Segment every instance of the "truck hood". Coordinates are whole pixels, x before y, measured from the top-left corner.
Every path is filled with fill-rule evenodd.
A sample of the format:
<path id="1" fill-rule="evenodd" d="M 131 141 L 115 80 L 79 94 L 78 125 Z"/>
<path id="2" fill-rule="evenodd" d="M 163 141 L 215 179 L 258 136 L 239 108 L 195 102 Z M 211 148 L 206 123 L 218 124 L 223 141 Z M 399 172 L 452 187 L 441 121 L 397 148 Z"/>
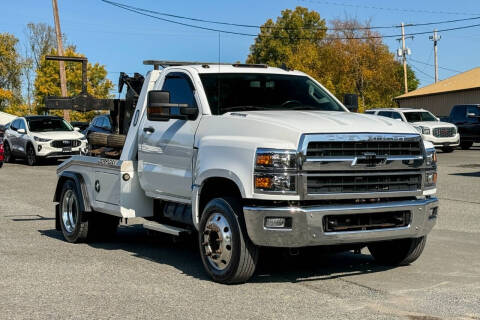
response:
<path id="1" fill-rule="evenodd" d="M 403 122 L 383 117 L 349 112 L 321 111 L 252 111 L 242 113 L 247 121 L 267 123 L 271 125 L 273 124 L 277 126 L 281 129 L 295 130 L 299 133 L 303 134 L 308 133 L 360 133 L 377 132 L 386 133 L 417 133 L 417 131 L 409 125 Z M 227 115 L 230 116 L 236 116 L 235 112 Z"/>
<path id="2" fill-rule="evenodd" d="M 85 136 L 81 133 L 76 131 L 51 131 L 47 132 L 31 132 L 31 135 L 46 139 L 57 140 L 64 140 L 62 139 L 69 140 L 80 139 Z"/>
<path id="3" fill-rule="evenodd" d="M 413 126 L 421 126 L 429 128 L 444 127 L 456 127 L 454 124 L 446 122 L 440 121 L 425 121 L 423 122 L 411 122 L 410 124 Z"/>
<path id="4" fill-rule="evenodd" d="M 195 145 L 199 147 L 210 145 L 215 146 L 223 144 L 232 147 L 252 149 L 263 148 L 297 149 L 302 134 L 345 133 L 392 133 L 419 134 L 417 130 L 407 123 L 383 117 L 355 113 L 327 111 L 250 111 L 248 112 L 235 112 L 227 113 L 221 116 L 214 116 L 206 115 L 202 117 L 196 136 Z"/>

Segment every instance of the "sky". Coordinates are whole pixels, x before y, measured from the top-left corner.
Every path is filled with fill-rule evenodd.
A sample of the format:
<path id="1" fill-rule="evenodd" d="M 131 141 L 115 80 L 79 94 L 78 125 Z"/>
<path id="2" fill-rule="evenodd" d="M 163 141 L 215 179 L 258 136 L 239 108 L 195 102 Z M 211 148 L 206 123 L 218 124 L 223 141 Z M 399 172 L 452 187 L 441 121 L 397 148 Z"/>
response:
<path id="1" fill-rule="evenodd" d="M 117 8 L 98 0 L 58 0 L 62 33 L 66 34 L 68 43 L 76 45 L 77 51 L 83 53 L 90 61 L 105 65 L 110 79 L 116 84 L 120 71 L 129 73 L 138 72 L 145 74 L 151 67 L 141 64 L 146 59 L 187 61 L 228 62 L 245 61 L 255 37 L 224 34 L 168 23 Z M 270 18 L 276 19 L 284 9 L 293 9 L 297 6 L 302 6 L 318 12 L 327 22 L 334 19 L 355 18 L 361 21 L 370 21 L 371 26 L 396 26 L 402 23 L 421 23 L 480 17 L 480 1 L 476 0 L 406 0 L 402 1 L 358 0 L 244 0 L 240 1 L 218 0 L 177 0 L 173 1 L 149 0 L 112 0 L 133 6 L 182 16 L 241 24 L 260 25 Z M 426 31 L 477 24 L 474 28 L 440 33 L 442 38 L 438 43 L 439 79 L 444 79 L 461 72 L 480 66 L 480 19 L 456 23 L 406 28 L 406 33 Z M 15 35 L 23 45 L 27 22 L 37 23 L 42 22 L 53 25 L 52 0 L 0 0 L 1 7 L 0 32 L 7 32 Z M 430 34 L 416 36 L 406 42 L 411 51 L 409 62 L 421 82 L 421 86 L 433 83 L 434 77 L 433 58 L 433 42 L 429 40 Z M 187 21 L 182 22 L 214 28 L 249 33 L 258 33 L 256 29 L 238 28 Z M 393 53 L 400 44 L 395 37 L 383 39 Z M 400 35 L 400 28 L 380 29 L 383 35 Z"/>

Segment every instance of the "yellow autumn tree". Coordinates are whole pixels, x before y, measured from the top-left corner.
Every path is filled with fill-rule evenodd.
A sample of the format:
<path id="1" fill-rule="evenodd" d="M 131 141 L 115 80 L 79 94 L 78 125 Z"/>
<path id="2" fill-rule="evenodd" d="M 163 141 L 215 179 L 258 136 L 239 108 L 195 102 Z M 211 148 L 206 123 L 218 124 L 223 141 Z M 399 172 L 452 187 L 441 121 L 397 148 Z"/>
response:
<path id="1" fill-rule="evenodd" d="M 36 77 L 34 85 L 35 88 L 34 93 L 36 109 L 37 113 L 41 113 L 45 111 L 45 97 L 50 96 L 61 96 L 59 70 L 58 61 L 48 61 L 43 56 L 39 67 L 36 71 Z M 113 83 L 106 78 L 107 72 L 104 66 L 97 63 L 94 64 L 88 63 L 87 71 L 88 81 L 87 89 L 88 93 L 97 98 L 111 98 L 110 92 L 113 87 Z M 69 96 L 77 95 L 81 92 L 82 82 L 81 64 L 73 62 L 66 62 L 65 65 L 67 81 L 67 90 Z M 71 114 L 71 121 L 89 121 L 96 115 L 95 111 L 87 112 L 86 113 L 73 111 Z M 83 56 L 75 51 L 75 46 L 69 46 L 65 51 L 64 56 Z M 61 116 L 64 114 L 59 110 L 51 111 L 49 113 Z M 56 55 L 56 50 L 52 49 L 49 55 Z"/>

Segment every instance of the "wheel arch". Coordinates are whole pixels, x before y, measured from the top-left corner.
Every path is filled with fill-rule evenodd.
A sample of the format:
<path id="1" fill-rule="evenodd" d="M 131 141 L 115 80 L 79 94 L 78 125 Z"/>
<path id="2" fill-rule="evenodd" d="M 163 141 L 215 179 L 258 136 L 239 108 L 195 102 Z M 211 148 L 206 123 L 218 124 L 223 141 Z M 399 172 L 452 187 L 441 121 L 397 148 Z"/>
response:
<path id="1" fill-rule="evenodd" d="M 193 222 L 195 227 L 198 229 L 198 225 L 201 218 L 201 215 L 208 201 L 216 197 L 225 196 L 232 196 L 240 198 L 243 198 L 242 188 L 232 179 L 227 177 L 221 176 L 210 176 L 212 177 L 205 178 L 200 185 L 195 186 L 192 208 Z"/>
<path id="2" fill-rule="evenodd" d="M 70 171 L 64 171 L 59 176 L 54 196 L 53 201 L 58 203 L 60 201 L 60 197 L 62 192 L 63 184 L 68 180 L 72 180 L 76 187 L 79 192 L 78 196 L 80 197 L 79 201 L 80 209 L 85 212 L 92 212 L 92 208 L 91 208 L 89 200 L 85 182 L 83 176 L 79 173 L 74 172 Z"/>

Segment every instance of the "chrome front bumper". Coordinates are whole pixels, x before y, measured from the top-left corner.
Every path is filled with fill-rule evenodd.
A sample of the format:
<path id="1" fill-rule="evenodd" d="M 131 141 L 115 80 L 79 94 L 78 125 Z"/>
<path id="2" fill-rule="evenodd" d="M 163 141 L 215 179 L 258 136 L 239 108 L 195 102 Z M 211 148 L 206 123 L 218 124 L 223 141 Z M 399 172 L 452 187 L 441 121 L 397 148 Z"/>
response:
<path id="1" fill-rule="evenodd" d="M 261 246 L 274 247 L 296 247 L 360 243 L 405 238 L 412 238 L 424 236 L 432 229 L 435 224 L 438 210 L 438 198 L 431 198 L 394 202 L 371 204 L 318 206 L 300 207 L 261 207 L 247 206 L 243 208 L 248 235 L 254 244 Z M 374 230 L 335 232 L 324 232 L 323 219 L 325 215 L 340 215 L 395 211 L 406 210 L 411 211 L 411 221 L 409 225 L 404 227 Z M 288 229 L 274 229 L 265 227 L 265 221 L 266 217 L 292 217 L 292 226 Z"/>

